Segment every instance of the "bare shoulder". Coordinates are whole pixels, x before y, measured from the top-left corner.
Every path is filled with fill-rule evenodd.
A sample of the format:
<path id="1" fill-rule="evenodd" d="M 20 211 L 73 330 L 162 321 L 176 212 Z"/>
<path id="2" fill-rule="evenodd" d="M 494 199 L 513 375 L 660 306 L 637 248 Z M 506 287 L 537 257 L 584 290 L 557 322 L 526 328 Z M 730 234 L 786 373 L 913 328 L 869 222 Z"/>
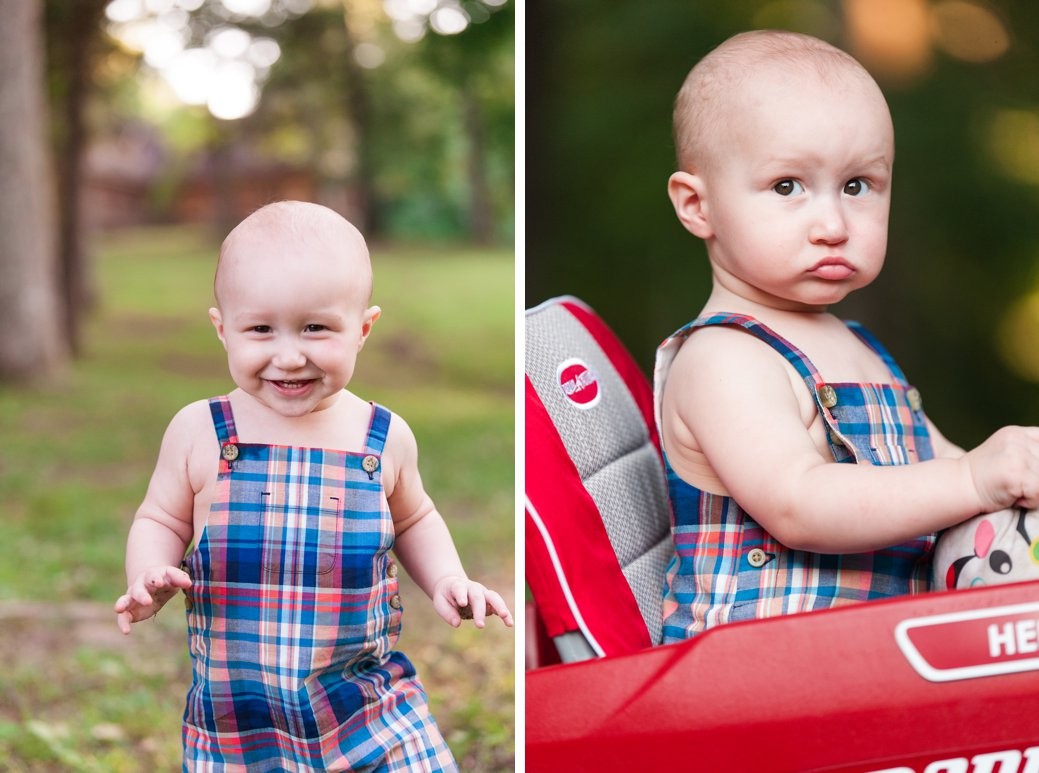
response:
<path id="1" fill-rule="evenodd" d="M 383 456 L 383 484 L 393 512 L 412 512 L 412 499 L 421 499 L 423 491 L 418 465 L 418 451 L 416 438 L 410 426 L 400 415 L 391 412 L 391 419 Z"/>
<path id="2" fill-rule="evenodd" d="M 719 393 L 730 394 L 734 391 L 758 390 L 766 383 L 788 384 L 790 380 L 788 372 L 789 368 L 784 359 L 758 338 L 742 330 L 718 326 L 701 329 L 689 336 L 676 355 L 665 388 L 665 399 L 704 405 L 704 401 L 695 397 Z"/>
<path id="3" fill-rule="evenodd" d="M 196 432 L 205 427 L 213 428 L 212 414 L 207 400 L 198 400 L 183 407 L 174 415 L 169 425 L 170 429 L 192 433 Z"/>
<path id="4" fill-rule="evenodd" d="M 170 470 L 185 474 L 195 492 L 199 491 L 215 465 L 218 452 L 218 442 L 211 412 L 207 400 L 200 400 L 189 404 L 177 412 L 170 421 L 163 440 L 163 447 L 160 453 L 160 463 L 164 463 Z"/>
<path id="5" fill-rule="evenodd" d="M 391 416 L 385 450 L 386 455 L 391 460 L 402 464 L 409 460 L 414 460 L 417 456 L 417 441 L 413 431 L 405 419 L 400 415 L 391 411 Z"/>
<path id="6" fill-rule="evenodd" d="M 696 451 L 707 448 L 709 439 L 740 428 L 737 434 L 775 426 L 780 416 L 795 420 L 802 432 L 815 421 L 816 411 L 811 396 L 794 368 L 765 342 L 742 330 L 725 328 L 706 328 L 692 334 L 677 354 L 664 388 L 661 405 L 665 446 L 680 446 Z"/>
<path id="7" fill-rule="evenodd" d="M 208 400 L 196 400 L 177 411 L 166 429 L 166 437 L 170 443 L 184 444 L 189 448 L 203 438 L 212 436 L 214 444 L 216 440 L 216 431 L 213 427 L 213 416 L 210 411 Z"/>

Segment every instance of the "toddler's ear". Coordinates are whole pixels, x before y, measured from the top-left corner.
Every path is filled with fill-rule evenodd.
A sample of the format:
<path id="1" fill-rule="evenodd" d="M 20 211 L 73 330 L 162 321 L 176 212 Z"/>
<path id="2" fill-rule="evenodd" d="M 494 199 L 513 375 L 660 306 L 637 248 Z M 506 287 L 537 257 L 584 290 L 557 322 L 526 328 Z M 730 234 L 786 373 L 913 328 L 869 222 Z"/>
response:
<path id="1" fill-rule="evenodd" d="M 222 319 L 222 315 L 219 309 L 215 307 L 209 309 L 209 318 L 215 329 L 219 339 L 226 349 L 226 342 L 224 334 L 224 327 Z"/>
<path id="2" fill-rule="evenodd" d="M 706 239 L 713 235 L 707 214 L 704 180 L 700 176 L 680 171 L 672 174 L 668 182 L 668 192 L 678 219 L 689 232 L 702 239 Z"/>
<path id="3" fill-rule="evenodd" d="M 361 348 L 369 335 L 375 323 L 381 316 L 381 308 L 377 306 L 372 306 L 365 310 L 362 321 L 362 331 L 359 348 Z"/>

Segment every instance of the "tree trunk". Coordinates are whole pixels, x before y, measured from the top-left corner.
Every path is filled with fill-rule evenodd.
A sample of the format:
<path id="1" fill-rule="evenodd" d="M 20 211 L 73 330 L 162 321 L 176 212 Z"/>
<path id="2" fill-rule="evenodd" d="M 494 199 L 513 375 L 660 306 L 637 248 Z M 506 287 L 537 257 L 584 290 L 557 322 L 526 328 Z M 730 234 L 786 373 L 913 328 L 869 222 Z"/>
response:
<path id="1" fill-rule="evenodd" d="M 0 121 L 0 309 L 0 380 L 27 380 L 48 375 L 68 358 L 62 335 L 56 276 L 52 179 L 47 149 L 48 125 L 46 119 L 42 17 L 42 0 L 0 0 Z"/>
<path id="2" fill-rule="evenodd" d="M 349 17 L 349 8 L 344 3 L 343 26 L 345 41 L 343 64 L 347 77 L 346 98 L 347 117 L 352 126 L 357 152 L 357 166 L 354 177 L 354 186 L 359 208 L 358 222 L 354 223 L 369 241 L 379 236 L 382 224 L 375 180 L 375 165 L 369 148 L 373 120 L 367 73 L 357 62 L 354 56 L 356 42 Z"/>
<path id="3" fill-rule="evenodd" d="M 65 5 L 59 8 L 49 54 L 53 65 L 61 70 L 64 89 L 55 110 L 62 118 L 58 136 L 57 159 L 57 182 L 59 241 L 58 246 L 62 299 L 64 303 L 64 333 L 73 354 L 79 354 L 81 341 L 80 329 L 82 317 L 92 301 L 93 289 L 82 219 L 82 170 L 87 138 L 84 115 L 90 83 L 92 49 L 100 33 L 100 25 L 107 0 L 64 0 Z"/>
<path id="4" fill-rule="evenodd" d="M 463 114 L 468 144 L 467 172 L 470 202 L 469 211 L 469 225 L 471 237 L 475 243 L 483 245 L 490 244 L 493 239 L 493 215 L 490 197 L 490 189 L 487 179 L 486 156 L 486 134 L 483 110 L 478 97 L 475 93 L 471 83 L 467 80 L 462 86 Z"/>

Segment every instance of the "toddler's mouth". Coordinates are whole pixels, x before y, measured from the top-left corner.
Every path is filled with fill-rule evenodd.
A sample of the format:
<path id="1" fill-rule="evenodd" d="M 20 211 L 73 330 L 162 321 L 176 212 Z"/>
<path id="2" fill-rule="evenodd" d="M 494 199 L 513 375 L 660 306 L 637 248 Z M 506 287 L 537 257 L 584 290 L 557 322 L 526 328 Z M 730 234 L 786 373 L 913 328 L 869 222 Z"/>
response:
<path id="1" fill-rule="evenodd" d="M 289 391 L 297 390 L 307 386 L 312 383 L 313 379 L 300 379 L 298 380 L 272 380 L 270 383 L 282 390 Z"/>

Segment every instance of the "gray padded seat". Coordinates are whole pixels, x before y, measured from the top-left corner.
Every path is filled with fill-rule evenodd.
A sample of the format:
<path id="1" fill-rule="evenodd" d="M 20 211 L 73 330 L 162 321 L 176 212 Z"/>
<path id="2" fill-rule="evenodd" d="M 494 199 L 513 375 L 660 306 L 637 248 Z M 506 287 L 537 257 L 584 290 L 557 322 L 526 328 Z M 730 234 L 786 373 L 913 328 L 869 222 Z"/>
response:
<path id="1" fill-rule="evenodd" d="M 581 303 L 574 298 L 552 300 L 526 311 L 525 370 L 577 469 L 582 482 L 599 511 L 614 552 L 644 620 L 653 645 L 661 642 L 661 599 L 665 568 L 673 553 L 666 480 L 659 452 L 651 439 L 644 416 L 611 360 L 586 328 L 559 302 Z M 575 358 L 583 360 L 598 379 L 599 397 L 595 410 L 577 410 L 559 387 L 559 364 Z M 579 643 L 557 642 L 563 657 L 572 659 L 591 656 L 594 650 Z M 527 476 L 552 473 L 544 470 L 532 470 L 528 461 Z M 642 376 L 641 388 L 649 389 L 648 381 Z"/>

